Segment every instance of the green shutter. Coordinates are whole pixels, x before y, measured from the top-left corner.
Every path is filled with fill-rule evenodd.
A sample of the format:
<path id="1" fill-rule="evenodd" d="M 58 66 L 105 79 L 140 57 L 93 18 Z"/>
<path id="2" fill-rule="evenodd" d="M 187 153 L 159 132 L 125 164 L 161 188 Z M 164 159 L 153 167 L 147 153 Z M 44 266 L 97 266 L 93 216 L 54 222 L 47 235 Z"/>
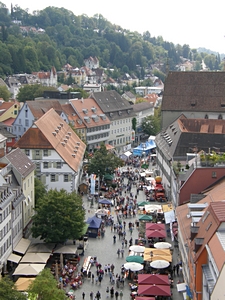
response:
<path id="1" fill-rule="evenodd" d="M 44 184 L 46 184 L 46 175 L 41 175 L 41 182 Z"/>
<path id="2" fill-rule="evenodd" d="M 48 150 L 48 156 L 51 156 L 51 150 Z"/>
<path id="3" fill-rule="evenodd" d="M 57 182 L 59 179 L 59 175 L 55 175 L 55 181 Z"/>
<path id="4" fill-rule="evenodd" d="M 55 162 L 53 162 L 53 168 L 56 168 L 57 167 L 57 163 Z"/>
<path id="5" fill-rule="evenodd" d="M 52 167 L 52 163 L 50 162 L 48 162 L 48 168 L 51 168 Z"/>
<path id="6" fill-rule="evenodd" d="M 71 181 L 72 179 L 72 175 L 70 174 L 68 174 L 68 181 Z"/>
<path id="7" fill-rule="evenodd" d="M 36 151 L 34 150 L 32 150 L 32 159 L 35 160 L 36 158 Z"/>

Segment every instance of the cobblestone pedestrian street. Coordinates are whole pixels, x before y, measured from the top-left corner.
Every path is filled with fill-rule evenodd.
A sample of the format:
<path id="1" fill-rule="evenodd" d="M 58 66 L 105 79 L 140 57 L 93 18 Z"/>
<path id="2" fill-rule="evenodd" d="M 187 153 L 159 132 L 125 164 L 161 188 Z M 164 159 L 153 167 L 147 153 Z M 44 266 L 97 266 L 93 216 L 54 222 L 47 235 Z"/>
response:
<path id="1" fill-rule="evenodd" d="M 85 252 L 83 257 L 81 258 L 79 270 L 82 266 L 85 258 L 89 256 L 96 256 L 98 261 L 104 269 L 105 264 L 114 264 L 115 267 L 114 274 L 121 274 L 121 266 L 126 262 L 125 260 L 128 255 L 128 251 L 129 245 L 124 248 L 124 257 L 118 256 L 117 252 L 118 248 L 122 250 L 122 243 L 119 239 L 117 233 L 116 244 L 113 243 L 113 237 L 114 233 L 110 227 L 106 227 L 105 236 L 98 238 L 89 238 Z M 106 291 L 107 287 L 111 288 L 113 285 L 115 291 L 122 291 L 123 295 L 122 299 L 129 300 L 130 299 L 130 289 L 128 284 L 129 282 L 127 278 L 125 281 L 124 287 L 116 288 L 116 284 L 112 285 L 110 282 L 108 274 L 104 274 L 103 279 L 101 283 L 92 282 L 91 278 L 85 278 L 83 285 L 79 289 L 74 292 L 77 300 L 83 299 L 82 293 L 85 292 L 85 299 L 90 299 L 90 294 L 92 291 L 95 296 L 98 291 L 101 293 L 101 299 L 107 299 L 107 295 Z M 94 203 L 94 207 L 90 208 L 90 202 L 88 201 L 86 196 L 83 196 L 83 200 L 84 206 L 86 210 L 86 218 L 93 216 L 97 208 L 98 204 Z M 171 299 L 183 299 L 183 294 L 177 292 L 176 284 L 178 281 L 182 281 L 182 275 L 174 276 L 174 287 L 172 290 L 173 295 Z M 126 238 L 129 242 L 130 237 L 132 236 L 134 242 L 138 237 L 138 231 L 136 227 L 131 234 L 129 230 L 127 225 L 126 227 Z M 179 260 L 179 256 L 178 249 L 173 247 L 173 263 L 176 264 Z M 138 196 L 138 201 L 142 201 L 146 199 L 143 191 L 141 191 Z M 138 216 L 125 219 L 127 224 L 130 222 L 134 223 Z M 96 266 L 92 266 L 90 270 L 96 277 Z M 113 215 L 116 223 L 116 216 L 113 207 L 111 214 Z M 166 240 L 172 244 L 171 239 L 167 237 Z M 119 296 L 118 299 L 121 299 Z"/>

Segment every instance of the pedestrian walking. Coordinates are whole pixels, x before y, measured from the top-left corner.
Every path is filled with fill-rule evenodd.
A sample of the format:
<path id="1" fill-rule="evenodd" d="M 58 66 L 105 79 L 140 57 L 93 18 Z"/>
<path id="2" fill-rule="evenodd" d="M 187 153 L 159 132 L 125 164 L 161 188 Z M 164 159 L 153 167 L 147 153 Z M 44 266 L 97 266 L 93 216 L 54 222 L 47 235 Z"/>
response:
<path id="1" fill-rule="evenodd" d="M 132 246 L 133 245 L 133 241 L 132 236 L 129 241 L 129 246 Z"/>
<path id="2" fill-rule="evenodd" d="M 179 264 L 176 265 L 177 277 L 179 274 L 179 266 L 180 268 Z"/>
<path id="3" fill-rule="evenodd" d="M 111 271 L 113 272 L 115 267 L 114 264 L 111 264 Z"/>
<path id="4" fill-rule="evenodd" d="M 109 296 L 109 287 L 107 287 L 106 290 L 106 296 L 107 294 L 106 298 L 110 297 Z"/>
<path id="5" fill-rule="evenodd" d="M 104 267 L 105 274 L 107 274 L 108 268 L 108 266 L 106 264 Z"/>
<path id="6" fill-rule="evenodd" d="M 121 289 L 119 296 L 120 296 L 120 299 L 122 299 L 123 295 L 123 293 Z"/>
<path id="7" fill-rule="evenodd" d="M 124 256 L 124 249 L 122 249 L 120 251 L 122 259 Z"/>
<path id="8" fill-rule="evenodd" d="M 114 289 L 115 288 L 111 287 L 110 292 L 111 297 L 114 297 Z"/>
<path id="9" fill-rule="evenodd" d="M 174 265 L 173 268 L 173 275 L 175 276 L 176 269 L 176 265 Z"/>
<path id="10" fill-rule="evenodd" d="M 94 295 L 92 290 L 90 293 L 90 300 L 93 300 L 93 297 Z"/>
<path id="11" fill-rule="evenodd" d="M 119 259 L 120 256 L 120 252 L 122 251 L 118 248 L 117 253 Z"/>
<path id="12" fill-rule="evenodd" d="M 115 245 L 116 241 L 116 236 L 114 234 L 113 238 L 113 242 Z"/>
<path id="13" fill-rule="evenodd" d="M 83 291 L 82 295 L 82 299 L 85 299 L 85 293 Z"/>
<path id="14" fill-rule="evenodd" d="M 119 293 L 117 290 L 115 293 L 115 296 L 116 300 L 118 299 Z"/>
<path id="15" fill-rule="evenodd" d="M 96 296 L 97 300 L 99 300 L 101 297 L 101 295 L 99 291 L 96 293 Z"/>

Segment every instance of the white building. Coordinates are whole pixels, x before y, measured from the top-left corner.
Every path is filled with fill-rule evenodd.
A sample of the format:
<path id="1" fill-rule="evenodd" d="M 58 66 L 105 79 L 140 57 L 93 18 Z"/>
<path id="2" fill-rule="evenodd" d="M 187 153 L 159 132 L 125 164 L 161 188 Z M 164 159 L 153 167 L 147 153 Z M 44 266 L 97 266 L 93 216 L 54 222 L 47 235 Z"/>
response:
<path id="1" fill-rule="evenodd" d="M 54 109 L 51 109 L 35 122 L 33 127 L 26 132 L 15 145 L 15 147 L 21 147 L 26 154 L 36 165 L 36 175 L 47 187 L 47 189 L 58 189 L 56 190 L 65 189 L 68 193 L 77 190 L 82 173 L 82 162 L 86 146 L 80 139 L 66 122 L 56 113 Z"/>

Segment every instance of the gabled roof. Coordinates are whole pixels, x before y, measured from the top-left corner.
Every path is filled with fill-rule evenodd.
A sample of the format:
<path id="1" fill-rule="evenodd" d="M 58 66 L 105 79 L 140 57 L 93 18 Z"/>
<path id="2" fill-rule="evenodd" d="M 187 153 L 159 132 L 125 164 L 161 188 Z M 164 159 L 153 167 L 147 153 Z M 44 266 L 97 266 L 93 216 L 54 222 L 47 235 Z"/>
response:
<path id="1" fill-rule="evenodd" d="M 123 94 L 127 94 L 125 95 L 131 99 L 135 98 L 136 100 L 136 96 L 132 93 L 133 92 L 127 91 Z"/>
<path id="2" fill-rule="evenodd" d="M 69 122 L 74 122 L 74 126 L 76 129 L 85 128 L 86 128 L 86 125 L 85 124 L 79 117 L 71 104 L 72 103 L 68 103 L 66 104 L 62 104 L 62 107 L 64 111 L 67 115 Z"/>
<path id="3" fill-rule="evenodd" d="M 37 127 L 36 130 L 31 130 L 35 128 L 30 128 L 19 140 L 16 145 L 20 145 L 24 148 L 29 149 L 29 143 L 32 150 L 36 144 L 36 149 L 45 149 L 47 148 L 54 149 L 71 168 L 76 172 L 78 172 L 82 160 L 85 152 L 86 146 L 82 141 L 71 128 L 54 110 L 55 109 L 51 109 L 46 113 L 34 123 Z"/>
<path id="4" fill-rule="evenodd" d="M 222 222 L 225 222 L 225 201 L 221 201 L 219 202 L 211 202 L 202 218 L 201 219 L 197 224 L 199 228 L 199 230 L 196 236 L 192 242 L 192 247 L 194 248 L 195 239 L 203 239 L 201 247 L 198 250 L 195 255 L 195 261 L 196 261 L 204 249 L 206 244 L 207 244 L 216 232 Z"/>
<path id="5" fill-rule="evenodd" d="M 27 157 L 25 153 L 20 150 L 22 149 L 17 148 L 13 150 L 5 156 L 5 159 L 12 164 L 17 171 L 22 177 L 27 177 L 34 169 L 35 171 L 35 164 Z"/>
<path id="6" fill-rule="evenodd" d="M 39 119 L 42 116 L 49 110 L 52 108 L 56 111 L 60 113 L 63 111 L 62 107 L 59 101 L 58 100 L 54 100 L 46 99 L 44 100 L 26 101 L 27 106 L 28 106 L 32 113 L 35 119 Z"/>
<path id="7" fill-rule="evenodd" d="M 15 103 L 13 102 L 5 102 L 5 101 L 1 103 L 0 106 L 0 115 L 4 114 L 5 112 L 13 106 L 14 106 Z"/>
<path id="8" fill-rule="evenodd" d="M 8 138 L 16 138 L 16 135 L 15 135 L 7 130 L 7 126 L 2 122 L 0 122 L 0 133 L 4 136 Z"/>
<path id="9" fill-rule="evenodd" d="M 140 103 L 134 104 L 133 107 L 134 112 L 138 112 L 153 108 L 153 104 L 152 104 L 148 102 L 142 102 Z"/>
<path id="10" fill-rule="evenodd" d="M 10 118 L 8 119 L 3 121 L 4 124 L 8 126 L 12 126 L 13 122 L 14 124 L 15 118 Z"/>
<path id="11" fill-rule="evenodd" d="M 95 92 L 91 94 L 91 98 L 94 98 L 95 100 L 101 108 L 104 113 L 111 112 L 118 112 L 119 110 L 123 110 L 128 109 L 132 110 L 132 105 L 115 91 L 111 90 L 113 91 Z"/>
<path id="12" fill-rule="evenodd" d="M 73 106 L 74 110 L 77 114 L 77 122 L 79 125 L 78 120 L 81 120 L 85 125 L 87 128 L 110 124 L 110 121 L 93 98 L 87 98 L 87 99 L 75 100 L 70 100 L 71 105 Z"/>
<path id="13" fill-rule="evenodd" d="M 183 115 L 182 115 L 166 128 L 162 130 L 156 137 L 156 143 L 159 148 L 164 149 L 164 153 L 168 153 L 168 157 L 172 158 L 173 157 L 186 156 L 186 153 L 190 152 L 193 147 L 197 146 L 199 150 L 209 151 L 208 148 L 217 146 L 221 151 L 225 150 L 225 145 L 221 140 L 225 133 L 225 120 L 213 119 L 188 119 Z"/>
<path id="14" fill-rule="evenodd" d="M 225 99 L 225 72 L 181 72 L 177 72 L 171 71 L 168 75 L 165 82 L 163 98 L 161 110 L 164 111 L 190 111 L 197 112 L 195 111 L 210 112 L 219 112 L 224 111 Z"/>
<path id="15" fill-rule="evenodd" d="M 150 94 L 146 94 L 148 95 L 144 96 L 144 99 L 146 99 L 146 101 L 151 103 L 151 102 L 155 104 L 158 98 L 158 94 L 154 93 Z"/>

